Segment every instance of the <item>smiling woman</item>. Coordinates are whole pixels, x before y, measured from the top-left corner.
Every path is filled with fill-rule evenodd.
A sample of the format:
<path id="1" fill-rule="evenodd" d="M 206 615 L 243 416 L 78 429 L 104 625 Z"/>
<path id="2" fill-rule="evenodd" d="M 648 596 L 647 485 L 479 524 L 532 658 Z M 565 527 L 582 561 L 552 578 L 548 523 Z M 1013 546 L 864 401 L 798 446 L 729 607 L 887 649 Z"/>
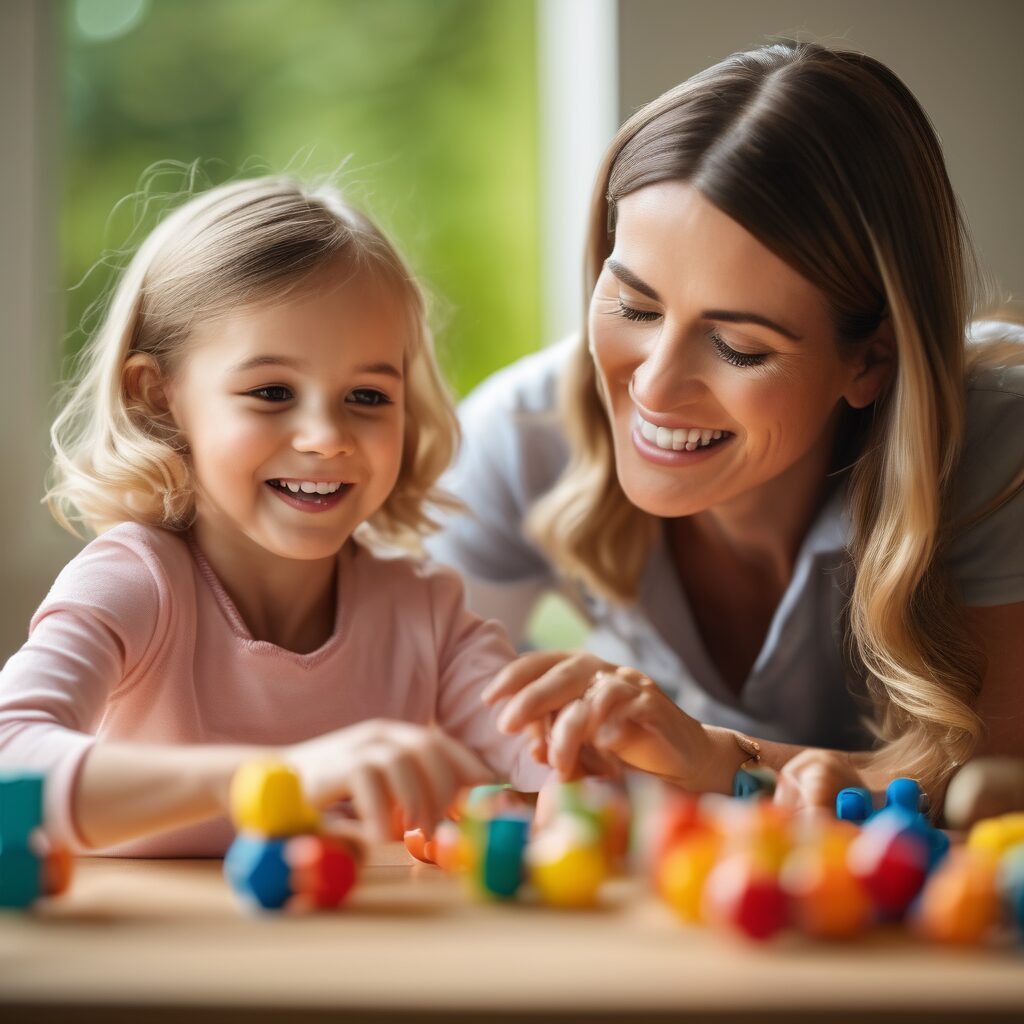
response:
<path id="1" fill-rule="evenodd" d="M 726 789 L 758 735 L 764 762 L 798 775 L 819 756 L 830 768 L 803 798 L 828 803 L 840 785 L 913 773 L 939 797 L 950 770 L 977 750 L 1019 750 L 1024 714 L 1013 672 L 1024 656 L 1024 446 L 1019 428 L 1024 405 L 1024 332 L 1007 323 L 969 323 L 983 314 L 971 252 L 935 135 L 917 101 L 891 71 L 868 56 L 811 45 L 776 45 L 732 56 L 649 103 L 620 128 L 596 177 L 586 258 L 589 317 L 581 336 L 503 371 L 467 400 L 462 415 L 466 442 L 447 484 L 471 506 L 475 519 L 453 518 L 431 550 L 469 575 L 478 608 L 516 627 L 539 592 L 554 586 L 573 596 L 593 626 L 589 655 L 529 654 L 489 690 L 509 731 L 534 730 L 538 753 L 569 774 L 608 756 L 696 788 Z M 662 689 L 636 685 L 637 668 Z"/>

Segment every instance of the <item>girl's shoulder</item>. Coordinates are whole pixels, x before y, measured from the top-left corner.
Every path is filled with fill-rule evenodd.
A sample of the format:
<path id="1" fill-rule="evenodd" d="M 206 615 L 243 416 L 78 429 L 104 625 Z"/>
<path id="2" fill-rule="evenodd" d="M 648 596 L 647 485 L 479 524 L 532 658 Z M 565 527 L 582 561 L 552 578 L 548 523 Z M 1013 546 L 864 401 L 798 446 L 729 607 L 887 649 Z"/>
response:
<path id="1" fill-rule="evenodd" d="M 135 523 L 122 523 L 104 532 L 87 544 L 61 571 L 33 619 L 33 623 L 44 614 L 69 606 L 83 607 L 94 613 L 122 620 L 148 616 L 168 601 L 173 590 L 192 575 L 191 556 L 183 536 L 167 530 Z"/>

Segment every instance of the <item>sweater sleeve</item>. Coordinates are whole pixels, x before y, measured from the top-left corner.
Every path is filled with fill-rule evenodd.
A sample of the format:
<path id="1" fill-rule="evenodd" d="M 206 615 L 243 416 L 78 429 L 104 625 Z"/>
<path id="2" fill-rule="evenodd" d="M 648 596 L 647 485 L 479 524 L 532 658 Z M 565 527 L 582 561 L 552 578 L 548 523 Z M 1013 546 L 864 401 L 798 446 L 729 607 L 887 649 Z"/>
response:
<path id="1" fill-rule="evenodd" d="M 435 639 L 439 671 L 437 722 L 447 732 L 473 750 L 503 779 L 522 791 L 537 791 L 551 770 L 533 761 L 526 736 L 510 736 L 499 732 L 496 722 L 498 710 L 482 703 L 480 694 L 496 673 L 516 657 L 504 630 L 498 622 L 483 620 L 465 608 L 463 583 L 454 572 L 433 566 L 429 571 Z"/>
<path id="2" fill-rule="evenodd" d="M 151 566 L 132 547 L 109 535 L 92 542 L 63 570 L 31 621 L 28 639 L 0 671 L 0 767 L 40 770 L 47 774 L 44 795 L 46 828 L 78 850 L 85 846 L 74 821 L 73 796 L 77 776 L 109 702 L 130 683 L 147 662 L 160 612 L 160 591 Z"/>

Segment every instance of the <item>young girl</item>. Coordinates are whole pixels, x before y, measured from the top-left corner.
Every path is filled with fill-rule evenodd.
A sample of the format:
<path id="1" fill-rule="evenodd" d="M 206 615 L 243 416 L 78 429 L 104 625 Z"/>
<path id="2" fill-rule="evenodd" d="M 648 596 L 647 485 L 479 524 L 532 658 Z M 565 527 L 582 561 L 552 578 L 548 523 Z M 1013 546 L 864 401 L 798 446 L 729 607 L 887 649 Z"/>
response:
<path id="1" fill-rule="evenodd" d="M 310 191 L 288 178 L 264 178 L 220 186 L 184 204 L 153 231 L 127 267 L 89 352 L 87 370 L 52 429 L 55 458 L 50 507 L 63 526 L 76 517 L 99 534 L 63 571 L 31 622 L 29 640 L 0 673 L 0 764 L 45 769 L 49 824 L 79 848 L 129 855 L 218 855 L 232 837 L 224 812 L 232 772 L 246 759 L 269 754 L 293 764 L 316 805 L 348 799 L 378 837 L 388 834 L 395 804 L 409 826 L 432 827 L 460 788 L 502 774 L 524 789 L 536 788 L 545 772 L 497 728 L 478 694 L 513 653 L 501 629 L 464 611 L 461 582 L 450 572 L 396 554 L 395 547 L 432 526 L 424 508 L 457 440 L 457 424 L 433 357 L 421 293 L 399 255 L 378 229 L 329 189 Z"/>

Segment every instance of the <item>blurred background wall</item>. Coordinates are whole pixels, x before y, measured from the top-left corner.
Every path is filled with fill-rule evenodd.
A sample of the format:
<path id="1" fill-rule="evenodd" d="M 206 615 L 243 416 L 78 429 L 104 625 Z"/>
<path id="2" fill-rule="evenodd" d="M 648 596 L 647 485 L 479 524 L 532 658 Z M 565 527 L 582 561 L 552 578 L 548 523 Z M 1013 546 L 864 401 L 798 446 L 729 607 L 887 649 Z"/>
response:
<path id="1" fill-rule="evenodd" d="M 5 402 L 0 403 L 1 469 L 6 485 L 0 492 L 0 660 L 21 643 L 30 613 L 77 544 L 57 530 L 40 504 L 55 383 L 98 320 L 102 292 L 139 238 L 181 193 L 242 174 L 289 169 L 305 175 L 331 174 L 392 233 L 432 290 L 443 365 L 459 394 L 502 364 L 573 329 L 582 308 L 579 281 L 584 214 L 598 157 L 621 119 L 660 92 L 728 53 L 779 37 L 813 38 L 868 51 L 891 65 L 915 91 L 934 120 L 986 264 L 1007 289 L 1024 293 L 1024 216 L 1018 183 L 1024 159 L 1020 106 L 1024 95 L 1024 4 L 1016 0 L 705 0 L 1 0 L 0 13 L 0 345 Z"/>

